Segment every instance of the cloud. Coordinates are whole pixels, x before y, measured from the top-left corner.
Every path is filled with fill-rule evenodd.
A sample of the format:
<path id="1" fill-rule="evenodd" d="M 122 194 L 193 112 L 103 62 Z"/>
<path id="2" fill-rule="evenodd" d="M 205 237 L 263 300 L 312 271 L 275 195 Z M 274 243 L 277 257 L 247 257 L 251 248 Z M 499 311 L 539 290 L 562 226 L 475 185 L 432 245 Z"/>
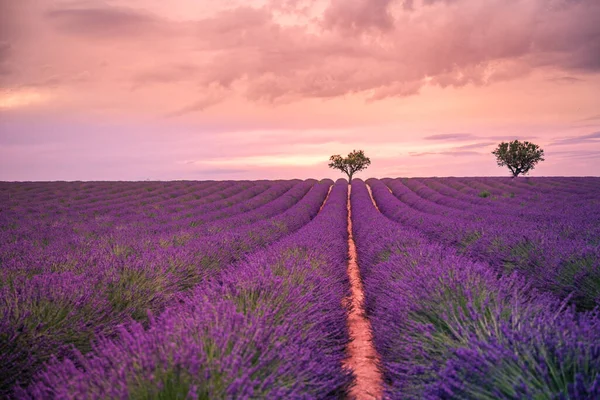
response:
<path id="1" fill-rule="evenodd" d="M 482 153 L 472 151 L 453 149 L 451 150 L 435 152 L 409 152 L 409 155 L 413 157 L 418 157 L 434 155 L 444 155 L 458 157 L 463 156 L 467 156 L 482 155 Z"/>
<path id="2" fill-rule="evenodd" d="M 11 47 L 9 42 L 0 42 L 0 62 L 4 62 L 8 59 L 10 50 Z"/>
<path id="3" fill-rule="evenodd" d="M 584 82 L 586 80 L 578 78 L 569 76 L 564 76 L 562 77 L 558 77 L 549 79 L 549 81 L 559 84 L 571 84 L 580 82 Z"/>
<path id="4" fill-rule="evenodd" d="M 600 114 L 596 115 L 594 115 L 587 118 L 585 118 L 578 121 L 593 121 L 600 120 Z"/>
<path id="5" fill-rule="evenodd" d="M 434 152 L 409 152 L 409 155 L 413 157 L 420 157 L 430 155 L 436 155 L 440 153 Z"/>
<path id="6" fill-rule="evenodd" d="M 598 36 L 600 32 L 600 5 L 590 1 L 564 2 L 540 0 L 507 4 L 499 0 L 428 1 L 412 4 L 388 0 L 332 0 L 314 24 L 285 25 L 273 11 L 280 4 L 279 10 L 300 4 L 296 2 L 272 2 L 270 7 L 242 6 L 225 10 L 195 21 L 172 21 L 138 10 L 120 7 L 60 8 L 49 10 L 46 15 L 63 31 L 107 40 L 139 38 L 151 47 L 148 37 L 159 37 L 178 32 L 191 40 L 198 51 L 210 53 L 192 74 L 201 86 L 216 84 L 228 88 L 239 82 L 246 97 L 254 102 L 285 103 L 305 98 L 331 98 L 362 92 L 369 101 L 416 95 L 424 85 L 454 86 L 481 85 L 526 75 L 536 68 L 549 66 L 568 71 L 600 71 Z M 160 66 L 155 73 L 138 73 L 133 78 L 135 85 L 142 81 L 180 81 L 186 70 L 167 70 Z M 557 82 L 573 82 L 577 77 L 566 75 Z M 360 35 L 351 42 L 349 35 Z"/>
<path id="7" fill-rule="evenodd" d="M 449 150 L 451 151 L 445 151 L 437 153 L 443 155 L 458 156 L 467 156 L 482 155 L 482 153 L 473 151 Z"/>
<path id="8" fill-rule="evenodd" d="M 575 136 L 558 139 L 552 142 L 551 145 L 569 145 L 573 144 L 592 143 L 600 143 L 600 132 L 595 132 L 590 134 L 585 135 Z"/>
<path id="9" fill-rule="evenodd" d="M 165 115 L 166 118 L 170 118 L 177 117 L 192 113 L 206 110 L 206 109 L 222 102 L 226 97 L 229 91 L 229 90 L 213 86 L 209 88 L 203 94 L 199 95 L 199 99 L 192 103 L 179 109 L 169 113 Z"/>
<path id="10" fill-rule="evenodd" d="M 308 153 L 302 154 L 294 152 L 279 152 L 281 151 L 270 154 L 229 157 L 218 157 L 212 158 L 208 157 L 205 159 L 193 161 L 191 165 L 216 167 L 221 166 L 227 167 L 234 166 L 242 166 L 251 168 L 295 166 L 302 167 L 326 164 L 329 157 L 329 154 L 310 154 Z"/>
<path id="11" fill-rule="evenodd" d="M 483 148 L 498 144 L 495 142 L 482 142 L 480 143 L 475 143 L 467 145 L 460 146 L 455 148 L 456 149 L 464 150 L 473 149 Z"/>
<path id="12" fill-rule="evenodd" d="M 576 151 L 552 151 L 548 152 L 548 156 L 557 156 L 562 158 L 585 159 L 600 159 L 600 150 L 578 150 Z"/>
<path id="13" fill-rule="evenodd" d="M 271 0 L 261 7 L 252 2 L 214 2 L 207 13 L 190 13 L 186 20 L 167 17 L 158 2 L 113 0 L 107 1 L 88 0 L 84 2 L 54 2 L 51 8 L 34 1 L 10 2 L 11 15 L 20 15 L 10 27 L 11 70 L 21 70 L 18 74 L 8 74 L 10 68 L 3 64 L 5 49 L 0 46 L 0 71 L 11 86 L 47 81 L 52 85 L 77 86 L 68 78 L 87 70 L 97 84 L 106 90 L 106 98 L 116 98 L 117 92 L 160 85 L 201 92 L 216 85 L 227 90 L 224 99 L 241 96 L 248 101 L 263 104 L 286 104 L 307 99 L 331 99 L 357 95 L 368 102 L 419 95 L 428 86 L 450 87 L 481 86 L 526 76 L 539 69 L 554 70 L 556 83 L 577 82 L 587 74 L 600 72 L 600 3 L 593 0 L 536 0 L 507 2 L 503 0 L 406 1 L 394 0 Z M 188 96 L 172 96 L 177 102 L 173 116 L 205 109 L 214 102 L 203 98 L 194 102 Z M 37 66 L 48 65 L 60 71 L 43 76 Z M 194 2 L 174 0 L 182 9 Z M 143 94 L 152 97 L 152 92 L 144 90 Z"/>
<path id="14" fill-rule="evenodd" d="M 209 175 L 235 174 L 244 174 L 250 172 L 249 170 L 243 169 L 223 168 L 219 168 L 207 169 L 203 168 L 198 170 L 198 172 Z"/>
<path id="15" fill-rule="evenodd" d="M 0 42 L 0 77 L 9 75 L 12 72 L 8 62 L 10 54 L 11 48 L 10 44 L 7 42 Z"/>
<path id="16" fill-rule="evenodd" d="M 453 133 L 449 134 L 440 134 L 432 135 L 424 137 L 425 140 L 456 141 L 461 141 L 477 139 L 477 136 L 469 133 Z"/>
<path id="17" fill-rule="evenodd" d="M 323 26 L 328 29 L 340 29 L 347 32 L 360 33 L 365 30 L 374 29 L 381 31 L 390 31 L 394 25 L 394 20 L 390 13 L 389 8 L 393 0 L 332 0 L 328 8 L 324 11 Z"/>
<path id="18" fill-rule="evenodd" d="M 121 38 L 144 35 L 151 33 L 155 34 L 166 33 L 165 28 L 167 22 L 144 12 L 128 8 L 124 8 L 104 6 L 105 7 L 87 8 L 57 8 L 49 10 L 45 13 L 45 17 L 51 21 L 59 29 L 67 33 L 84 36 L 110 40 L 115 37 Z"/>
<path id="19" fill-rule="evenodd" d="M 419 157 L 433 155 L 460 156 L 469 156 L 480 155 L 485 154 L 480 152 L 474 151 L 474 149 L 480 149 L 497 144 L 494 142 L 479 142 L 465 145 L 457 146 L 442 150 L 438 151 L 416 152 L 409 152 L 409 155 L 413 157 Z M 477 138 L 476 136 L 468 134 L 450 134 L 446 135 L 434 135 L 434 137 L 443 137 L 448 136 L 451 138 L 450 141 L 455 140 L 463 141 L 463 136 L 458 136 L 457 140 L 455 135 L 468 135 L 469 139 Z"/>
<path id="20" fill-rule="evenodd" d="M 529 136 L 525 139 L 522 139 L 513 134 L 501 135 L 483 136 L 485 135 L 476 135 L 469 133 L 453 133 L 449 134 L 439 134 L 427 136 L 422 139 L 436 141 L 454 141 L 458 142 L 462 141 L 485 140 L 489 142 L 460 146 L 463 148 L 469 148 L 484 147 L 495 143 L 488 141 L 491 140 L 509 141 L 512 140 L 528 140 L 538 138 L 535 136 Z"/>
<path id="21" fill-rule="evenodd" d="M 16 109 L 47 101 L 48 101 L 49 96 L 45 93 L 29 89 L 20 89 L 16 90 L 13 89 L 9 90 L 0 90 L 0 111 L 5 110 Z"/>
<path id="22" fill-rule="evenodd" d="M 166 84 L 175 82 L 192 81 L 195 79 L 200 66 L 192 63 L 178 63 L 171 65 L 166 65 L 157 67 L 136 73 L 132 79 L 132 90 L 136 90 L 140 88 L 155 84 Z"/>

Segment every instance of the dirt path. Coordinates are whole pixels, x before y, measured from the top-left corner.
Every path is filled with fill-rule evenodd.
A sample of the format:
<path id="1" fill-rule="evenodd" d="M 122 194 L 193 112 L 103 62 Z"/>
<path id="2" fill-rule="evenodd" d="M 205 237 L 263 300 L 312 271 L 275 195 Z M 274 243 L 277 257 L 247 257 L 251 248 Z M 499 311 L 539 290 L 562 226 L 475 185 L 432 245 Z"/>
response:
<path id="1" fill-rule="evenodd" d="M 328 192 L 321 206 L 320 205 L 319 213 L 321 212 L 325 205 L 326 204 L 332 190 L 333 186 L 332 184 L 329 188 Z"/>
<path id="2" fill-rule="evenodd" d="M 380 211 L 380 210 L 376 203 L 372 194 L 372 192 L 371 187 L 367 184 L 366 186 L 372 202 L 375 207 L 378 210 L 376 211 Z M 388 189 L 389 191 L 389 188 Z M 390 191 L 391 193 L 391 190 Z"/>
<path id="3" fill-rule="evenodd" d="M 347 348 L 347 358 L 344 362 L 344 366 L 353 371 L 355 378 L 355 384 L 350 391 L 350 398 L 359 400 L 366 399 L 382 399 L 382 376 L 377 367 L 379 357 L 372 342 L 372 333 L 370 323 L 365 315 L 363 306 L 364 298 L 364 293 L 356 256 L 356 248 L 352 232 L 352 227 L 350 197 L 350 188 L 349 186 L 348 199 L 348 210 L 349 254 L 348 271 L 351 287 L 351 296 L 346 303 L 350 305 L 347 320 L 351 341 Z"/>

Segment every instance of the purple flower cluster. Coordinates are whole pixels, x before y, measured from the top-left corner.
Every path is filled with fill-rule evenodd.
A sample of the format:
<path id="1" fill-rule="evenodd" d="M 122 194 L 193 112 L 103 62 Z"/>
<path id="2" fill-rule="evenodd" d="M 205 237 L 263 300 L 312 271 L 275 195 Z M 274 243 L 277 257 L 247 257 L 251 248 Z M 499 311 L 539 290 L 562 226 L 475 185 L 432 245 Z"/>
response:
<path id="1" fill-rule="evenodd" d="M 589 312 L 576 312 L 567 302 L 532 288 L 528 277 L 515 273 L 500 276 L 489 264 L 479 262 L 443 244 L 432 242 L 430 232 L 416 229 L 422 224 L 400 224 L 384 215 L 386 211 L 393 210 L 398 202 L 383 185 L 372 184 L 377 204 L 384 214 L 375 209 L 364 181 L 354 180 L 352 186 L 353 227 L 359 262 L 364 279 L 366 310 L 372 325 L 375 345 L 380 355 L 386 386 L 386 397 L 402 399 L 511 399 L 534 398 L 595 399 L 600 397 L 600 317 L 597 310 Z"/>
<path id="2" fill-rule="evenodd" d="M 555 294 L 562 298 L 570 297 L 572 302 L 582 309 L 591 309 L 600 304 L 600 208 L 596 199 L 600 197 L 600 180 L 589 180 L 589 185 L 576 191 L 561 191 L 556 187 L 548 188 L 516 183 L 512 189 L 513 197 L 483 198 L 471 195 L 449 196 L 447 188 L 455 183 L 452 179 L 426 180 L 383 180 L 371 179 L 367 181 L 370 186 L 383 214 L 395 221 L 423 232 L 431 240 L 456 248 L 473 259 L 486 262 L 502 273 L 518 271 L 529 279 L 535 287 Z M 491 185 L 495 181 L 488 177 L 486 186 L 475 179 L 468 180 L 477 190 L 487 186 L 489 194 L 495 191 Z M 520 185 L 530 186 L 523 189 Z"/>
<path id="3" fill-rule="evenodd" d="M 146 324 L 148 310 L 156 314 L 178 300 L 187 291 L 252 253 L 296 231 L 313 219 L 318 212 L 333 181 L 308 181 L 215 183 L 219 190 L 209 195 L 215 203 L 224 198 L 215 194 L 225 192 L 230 194 L 247 192 L 254 185 L 262 188 L 246 199 L 250 202 L 265 194 L 255 208 L 221 205 L 224 210 L 230 209 L 229 218 L 221 214 L 223 224 L 229 229 L 218 229 L 210 235 L 193 236 L 188 222 L 173 232 L 173 226 L 144 215 L 138 208 L 153 208 L 151 204 L 139 204 L 151 197 L 165 209 L 192 193 L 205 193 L 214 186 L 198 183 L 200 189 L 196 192 L 191 184 L 180 192 L 174 190 L 182 183 L 173 183 L 169 193 L 169 185 L 162 183 L 154 190 L 149 192 L 138 184 L 125 184 L 120 188 L 128 191 L 127 185 L 134 185 L 148 193 L 161 192 L 147 197 L 131 194 L 128 201 L 119 202 L 102 186 L 109 199 L 105 203 L 115 202 L 118 209 L 101 213 L 103 200 L 91 202 L 94 197 L 81 195 L 81 201 L 88 201 L 93 211 L 81 210 L 71 212 L 58 206 L 50 213 L 51 207 L 37 206 L 36 201 L 44 203 L 58 189 L 63 190 L 53 198 L 54 204 L 65 198 L 72 198 L 75 183 L 62 183 L 49 190 L 40 183 L 41 195 L 27 191 L 32 197 L 13 195 L 0 215 L 2 222 L 0 257 L 0 350 L 4 361 L 0 367 L 0 392 L 6 392 L 17 380 L 25 384 L 39 367 L 52 356 L 60 358 L 71 355 L 73 346 L 84 354 L 91 349 L 92 339 L 99 335 L 114 337 L 117 326 L 133 319 Z M 164 212 L 177 221 L 182 212 L 195 212 L 192 207 L 186 211 Z M 199 202 L 198 207 L 202 212 L 210 202 Z M 170 240 L 166 240 L 162 232 L 169 232 Z M 237 226 L 230 226 L 233 219 Z"/>
<path id="4" fill-rule="evenodd" d="M 249 255 L 242 261 L 231 265 L 196 287 L 176 304 L 169 306 L 159 315 L 150 317 L 148 328 L 136 322 L 120 325 L 117 338 L 99 338 L 89 354 L 84 355 L 77 352 L 61 361 L 56 359 L 27 387 L 16 388 L 15 397 L 32 399 L 65 398 L 97 399 L 104 398 L 296 398 L 300 399 L 337 398 L 344 395 L 351 382 L 351 374 L 341 367 L 348 338 L 342 301 L 349 294 L 349 284 L 345 269 L 347 257 L 346 202 L 348 186 L 346 180 L 339 180 L 334 186 L 324 207 L 317 216 L 298 230 L 269 247 Z M 309 209 L 311 204 L 305 202 L 302 208 Z"/>

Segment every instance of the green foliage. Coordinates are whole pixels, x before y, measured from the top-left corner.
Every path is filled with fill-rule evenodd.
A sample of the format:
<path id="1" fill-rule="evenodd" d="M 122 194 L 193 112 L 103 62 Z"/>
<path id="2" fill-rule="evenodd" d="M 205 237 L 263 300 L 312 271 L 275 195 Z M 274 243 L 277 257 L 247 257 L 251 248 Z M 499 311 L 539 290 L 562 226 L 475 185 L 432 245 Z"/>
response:
<path id="1" fill-rule="evenodd" d="M 271 318 L 278 323 L 282 323 L 287 311 L 291 305 L 289 301 L 289 296 L 290 286 L 289 282 L 283 281 L 279 290 L 268 290 L 258 287 L 243 287 L 234 292 L 225 295 L 224 298 L 232 301 L 235 305 L 238 312 L 247 315 L 263 315 L 266 313 L 272 313 Z"/>
<path id="2" fill-rule="evenodd" d="M 465 249 L 478 240 L 483 236 L 483 233 L 479 231 L 469 231 L 471 232 L 466 232 L 462 239 L 460 243 L 461 248 Z"/>
<path id="3" fill-rule="evenodd" d="M 4 310 L 0 317 L 5 325 L 0 330 L 0 358 L 4 364 L 0 378 L 0 399 L 13 386 L 16 380 L 27 381 L 46 362 L 54 355 L 59 357 L 71 351 L 72 346 L 83 353 L 89 352 L 92 348 L 92 341 L 96 335 L 105 333 L 103 327 L 109 317 L 106 300 L 93 290 L 92 286 L 84 284 L 81 277 L 68 272 L 67 275 L 75 285 L 61 287 L 47 277 L 29 279 L 24 276 L 11 277 L 0 289 L 0 309 Z M 58 273 L 51 275 L 57 280 Z"/>
<path id="4" fill-rule="evenodd" d="M 543 161 L 544 151 L 537 145 L 527 141 L 521 142 L 517 140 L 510 142 L 501 142 L 498 146 L 492 153 L 496 156 L 498 166 L 507 166 L 515 178 L 520 174 L 527 174 L 538 162 Z"/>
<path id="5" fill-rule="evenodd" d="M 337 169 L 347 174 L 349 182 L 350 184 L 354 173 L 366 169 L 371 163 L 370 159 L 366 157 L 363 150 L 354 150 L 345 158 L 339 155 L 332 155 L 330 158 L 329 168 Z"/>
<path id="6" fill-rule="evenodd" d="M 114 280 L 107 285 L 106 294 L 114 312 L 117 313 L 123 313 L 138 321 L 145 321 L 147 318 L 147 310 L 153 309 L 161 303 L 167 293 L 172 292 L 171 282 L 168 281 L 168 277 L 159 273 L 150 272 L 144 269 L 130 268 L 126 267 L 120 271 Z"/>
<path id="7" fill-rule="evenodd" d="M 189 392 L 191 378 L 186 376 L 185 372 L 179 371 L 175 372 L 175 369 L 166 371 L 157 368 L 155 374 L 155 381 L 151 382 L 147 382 L 142 380 L 138 380 L 127 383 L 130 388 L 129 398 L 133 400 L 149 400 L 154 399 L 158 400 L 179 399 L 186 399 Z M 200 399 L 208 399 L 208 397 L 198 395 Z"/>
<path id="8" fill-rule="evenodd" d="M 597 299 L 600 299 L 600 272 L 595 267 L 595 258 L 592 256 L 581 256 L 574 257 L 562 263 L 558 271 L 558 279 L 559 285 L 555 290 L 560 293 L 566 286 L 573 294 L 574 298 L 580 309 L 593 309 L 597 304 Z"/>
<path id="9" fill-rule="evenodd" d="M 491 196 L 491 193 L 489 192 L 490 191 L 484 190 L 482 191 L 477 195 L 482 198 L 486 198 Z"/>

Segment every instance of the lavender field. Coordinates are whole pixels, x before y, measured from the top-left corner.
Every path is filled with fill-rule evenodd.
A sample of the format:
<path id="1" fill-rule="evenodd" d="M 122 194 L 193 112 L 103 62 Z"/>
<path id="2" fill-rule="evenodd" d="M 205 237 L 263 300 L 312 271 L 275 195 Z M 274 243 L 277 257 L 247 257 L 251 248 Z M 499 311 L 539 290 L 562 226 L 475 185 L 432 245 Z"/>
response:
<path id="1" fill-rule="evenodd" d="M 31 399 L 316 399 L 335 398 L 446 399 L 600 399 L 600 178 L 554 178 L 418 178 L 333 180 L 0 183 L 0 398 Z M 354 284 L 348 274 L 349 240 L 355 245 L 366 319 L 377 358 L 371 360 L 381 378 L 379 386 L 356 392 L 362 370 L 349 360 L 353 338 L 350 316 Z"/>

